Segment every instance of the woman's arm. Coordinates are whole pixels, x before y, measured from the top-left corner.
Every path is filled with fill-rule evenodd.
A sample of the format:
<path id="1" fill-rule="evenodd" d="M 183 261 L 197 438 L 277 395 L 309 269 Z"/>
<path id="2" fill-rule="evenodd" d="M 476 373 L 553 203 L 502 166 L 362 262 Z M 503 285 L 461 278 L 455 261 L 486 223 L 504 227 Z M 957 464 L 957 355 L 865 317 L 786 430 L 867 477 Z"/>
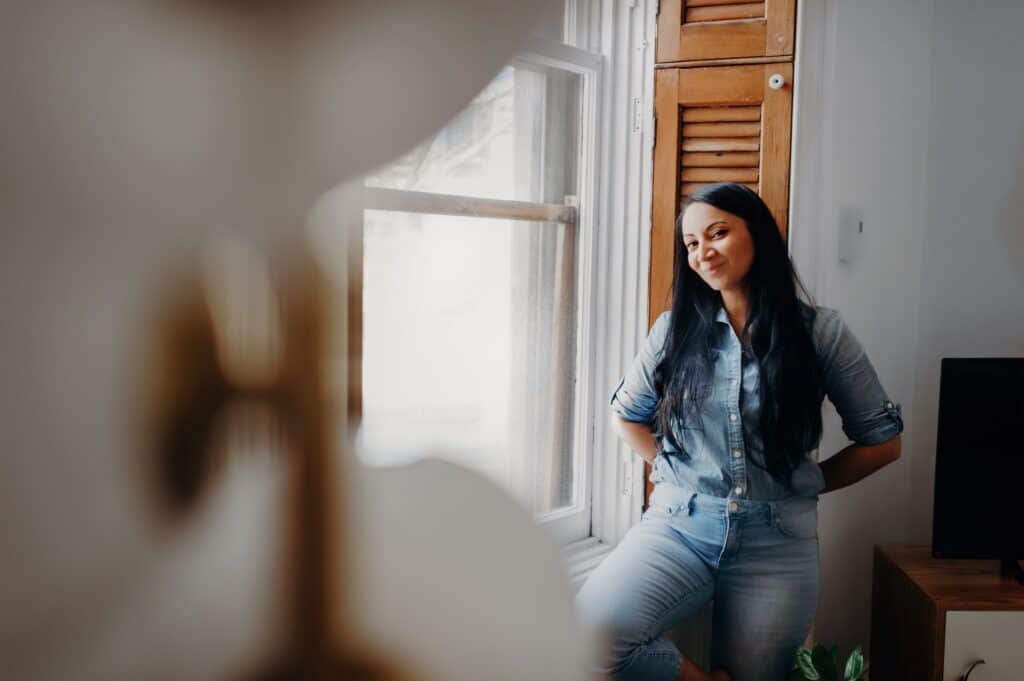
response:
<path id="1" fill-rule="evenodd" d="M 611 419 L 613 429 L 619 437 L 635 452 L 649 464 L 653 462 L 658 452 L 658 443 L 652 432 L 649 424 L 630 421 L 624 419 L 613 412 Z"/>
<path id="2" fill-rule="evenodd" d="M 822 494 L 851 485 L 899 458 L 901 451 L 901 438 L 898 434 L 896 437 L 878 444 L 868 445 L 853 443 L 820 464 L 825 481 L 825 487 Z"/>

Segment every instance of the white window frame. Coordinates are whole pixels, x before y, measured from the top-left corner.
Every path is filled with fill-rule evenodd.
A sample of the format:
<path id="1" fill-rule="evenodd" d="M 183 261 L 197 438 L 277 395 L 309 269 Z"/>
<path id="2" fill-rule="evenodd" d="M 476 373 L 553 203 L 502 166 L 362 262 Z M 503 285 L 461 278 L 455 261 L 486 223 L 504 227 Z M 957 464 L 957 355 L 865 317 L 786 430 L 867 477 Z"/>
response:
<path id="1" fill-rule="evenodd" d="M 596 164 L 597 111 L 602 61 L 600 57 L 571 46 L 532 35 L 515 60 L 556 68 L 578 74 L 581 78 L 579 143 L 576 212 L 577 239 L 576 244 L 576 384 L 574 390 L 574 412 L 573 455 L 577 464 L 574 468 L 574 487 L 578 495 L 574 504 L 537 518 L 563 545 L 587 539 L 591 533 L 592 498 L 591 479 L 592 449 L 589 445 L 589 395 L 594 391 L 590 364 L 586 359 L 590 357 L 593 339 L 587 330 L 591 328 L 592 300 L 594 296 L 593 269 Z"/>
<path id="2" fill-rule="evenodd" d="M 590 344 L 580 373 L 589 379 L 583 418 L 591 428 L 589 443 L 592 499 L 591 530 L 588 537 L 564 546 L 563 553 L 571 586 L 576 589 L 640 518 L 645 487 L 644 462 L 618 439 L 610 425 L 609 397 L 647 336 L 654 130 L 653 87 L 657 0 L 566 0 L 565 41 L 602 56 L 602 68 L 595 164 L 597 192 L 591 215 L 594 226 L 588 285 L 591 294 L 583 328 Z"/>
<path id="3" fill-rule="evenodd" d="M 653 82 L 657 0 L 566 0 L 564 44 L 532 36 L 516 58 L 575 71 L 584 76 L 577 214 L 577 374 L 574 447 L 580 453 L 575 483 L 583 495 L 578 506 L 551 514 L 545 525 L 563 545 L 563 556 L 571 587 L 576 588 L 640 518 L 644 492 L 644 462 L 618 439 L 610 427 L 608 399 L 634 357 L 648 333 L 648 295 L 654 131 Z M 477 210 L 467 205 L 455 215 Z"/>

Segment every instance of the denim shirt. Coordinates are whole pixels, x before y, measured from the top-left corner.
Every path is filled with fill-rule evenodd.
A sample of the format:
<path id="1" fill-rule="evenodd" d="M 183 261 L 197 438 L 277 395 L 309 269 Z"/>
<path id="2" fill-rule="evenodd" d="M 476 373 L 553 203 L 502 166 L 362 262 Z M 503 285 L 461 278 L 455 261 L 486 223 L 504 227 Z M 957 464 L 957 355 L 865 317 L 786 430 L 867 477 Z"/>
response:
<path id="1" fill-rule="evenodd" d="M 723 307 L 719 306 L 711 342 L 713 361 L 713 384 L 700 414 L 687 419 L 688 427 L 677 427 L 675 431 L 683 452 L 676 451 L 664 436 L 660 443 L 661 449 L 652 467 L 650 482 L 677 486 L 700 494 L 755 500 L 776 500 L 791 496 L 816 497 L 826 486 L 820 467 L 810 456 L 820 443 L 820 437 L 792 474 L 792 491 L 748 459 L 765 466 L 759 426 L 760 405 L 758 361 L 742 347 Z M 843 431 L 851 441 L 867 445 L 885 442 L 902 432 L 901 406 L 889 400 L 864 349 L 834 309 L 817 306 L 812 338 L 823 381 L 821 400 L 827 395 L 841 417 Z M 611 397 L 611 407 L 620 417 L 633 422 L 652 423 L 659 399 L 654 388 L 654 375 L 671 322 L 671 311 L 659 315 L 642 348 Z M 801 302 L 806 317 L 810 316 L 811 307 Z"/>

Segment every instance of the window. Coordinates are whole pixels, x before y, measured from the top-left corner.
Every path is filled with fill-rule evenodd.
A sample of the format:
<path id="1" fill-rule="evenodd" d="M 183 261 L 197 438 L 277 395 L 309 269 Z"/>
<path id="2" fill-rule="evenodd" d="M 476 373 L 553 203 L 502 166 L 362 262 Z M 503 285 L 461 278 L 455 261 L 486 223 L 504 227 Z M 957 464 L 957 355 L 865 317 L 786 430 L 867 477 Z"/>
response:
<path id="1" fill-rule="evenodd" d="M 654 130 L 655 0 L 632 3 L 566 2 L 565 39 L 586 49 L 537 37 L 440 132 L 400 159 L 322 197 L 310 218 L 324 255 L 346 252 L 348 358 L 362 356 L 363 362 L 342 362 L 351 421 L 360 424 L 356 439 L 362 459 L 370 465 L 398 464 L 423 455 L 440 455 L 479 471 L 510 491 L 563 545 L 570 584 L 577 586 L 640 518 L 644 484 L 644 463 L 617 438 L 608 419 L 608 398 L 647 335 Z"/>
<path id="2" fill-rule="evenodd" d="M 582 411 L 588 389 L 579 372 L 589 341 L 580 331 L 581 312 L 590 293 L 586 257 L 593 229 L 588 212 L 579 207 L 591 192 L 597 60 L 591 54 L 535 39 L 531 50 L 511 62 L 446 128 L 403 157 L 365 177 L 363 225 L 362 408 L 358 450 L 368 464 L 400 463 L 429 453 L 464 465 L 502 485 L 563 541 L 584 538 L 590 533 L 589 441 Z"/>

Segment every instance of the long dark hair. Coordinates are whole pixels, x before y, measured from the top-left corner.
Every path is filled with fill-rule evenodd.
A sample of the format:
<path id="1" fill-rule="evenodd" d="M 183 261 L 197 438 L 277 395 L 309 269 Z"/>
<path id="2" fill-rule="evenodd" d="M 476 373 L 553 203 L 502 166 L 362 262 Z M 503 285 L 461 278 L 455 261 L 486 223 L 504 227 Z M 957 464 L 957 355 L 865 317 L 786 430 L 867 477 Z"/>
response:
<path id="1" fill-rule="evenodd" d="M 662 357 L 655 371 L 655 387 L 660 399 L 653 426 L 656 437 L 665 437 L 677 450 L 681 450 L 674 424 L 685 425 L 685 413 L 699 414 L 711 387 L 711 342 L 716 312 L 722 305 L 721 294 L 710 287 L 688 264 L 688 255 L 682 233 L 682 216 L 688 206 L 698 202 L 709 204 L 745 220 L 753 240 L 754 258 L 746 278 L 749 294 L 748 315 L 740 338 L 750 338 L 748 348 L 760 366 L 760 431 L 764 448 L 764 466 L 758 465 L 788 487 L 792 473 L 808 450 L 812 449 L 822 434 L 821 381 L 811 334 L 815 304 L 803 305 L 797 297 L 797 286 L 811 300 L 796 273 L 775 220 L 766 204 L 754 191 L 739 183 L 718 183 L 701 187 L 685 201 L 675 225 L 671 328 L 667 334 Z"/>

